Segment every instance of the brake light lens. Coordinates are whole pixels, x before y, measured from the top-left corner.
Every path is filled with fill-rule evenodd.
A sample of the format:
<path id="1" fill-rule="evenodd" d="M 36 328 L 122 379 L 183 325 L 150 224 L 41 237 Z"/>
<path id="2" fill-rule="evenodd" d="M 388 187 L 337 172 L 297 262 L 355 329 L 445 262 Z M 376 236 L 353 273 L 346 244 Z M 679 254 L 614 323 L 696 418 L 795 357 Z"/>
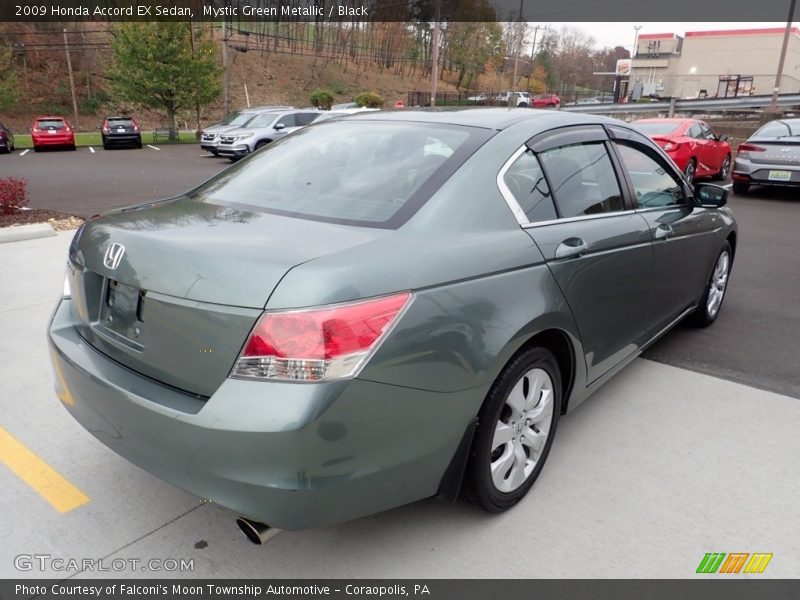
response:
<path id="1" fill-rule="evenodd" d="M 747 143 L 743 143 L 738 146 L 738 153 L 757 152 L 762 152 L 766 151 L 766 148 L 752 144 Z"/>
<path id="2" fill-rule="evenodd" d="M 678 142 L 665 142 L 662 147 L 665 152 L 671 152 L 676 150 L 682 145 Z"/>
<path id="3" fill-rule="evenodd" d="M 134 121 L 132 119 L 133 126 L 133 130 L 135 133 L 139 133 L 140 131 L 138 124 Z"/>
<path id="4" fill-rule="evenodd" d="M 309 309 L 266 312 L 259 318 L 231 372 L 231 377 L 262 380 L 319 381 L 354 377 L 364 365 L 411 302 L 413 296 L 410 291 L 374 299 Z"/>
<path id="5" fill-rule="evenodd" d="M 37 133 L 41 130 L 37 127 L 34 127 L 32 130 L 33 133 Z"/>

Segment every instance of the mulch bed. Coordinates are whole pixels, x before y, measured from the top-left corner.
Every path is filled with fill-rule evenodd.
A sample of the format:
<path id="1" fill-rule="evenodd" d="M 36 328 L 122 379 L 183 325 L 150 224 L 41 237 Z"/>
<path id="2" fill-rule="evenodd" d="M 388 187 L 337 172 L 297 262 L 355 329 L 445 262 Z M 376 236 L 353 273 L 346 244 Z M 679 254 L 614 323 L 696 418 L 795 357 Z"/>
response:
<path id="1" fill-rule="evenodd" d="M 0 228 L 16 225 L 21 225 L 39 223 L 50 222 L 54 229 L 60 230 L 77 228 L 84 220 L 68 214 L 42 209 L 34 209 L 32 210 L 18 211 L 17 213 L 9 215 L 0 213 Z"/>

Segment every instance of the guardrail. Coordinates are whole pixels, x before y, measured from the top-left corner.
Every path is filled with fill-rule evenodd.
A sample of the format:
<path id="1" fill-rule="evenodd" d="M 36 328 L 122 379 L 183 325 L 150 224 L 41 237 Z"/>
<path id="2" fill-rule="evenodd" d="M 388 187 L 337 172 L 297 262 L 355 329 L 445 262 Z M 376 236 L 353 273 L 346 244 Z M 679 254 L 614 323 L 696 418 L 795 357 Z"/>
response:
<path id="1" fill-rule="evenodd" d="M 560 110 L 591 114 L 666 112 L 670 114 L 677 112 L 695 112 L 768 108 L 771 103 L 771 95 L 761 95 L 730 98 L 698 99 L 683 100 L 675 99 L 665 102 L 611 104 L 562 106 Z M 800 106 L 800 94 L 779 94 L 776 106 L 784 107 L 793 106 Z"/>

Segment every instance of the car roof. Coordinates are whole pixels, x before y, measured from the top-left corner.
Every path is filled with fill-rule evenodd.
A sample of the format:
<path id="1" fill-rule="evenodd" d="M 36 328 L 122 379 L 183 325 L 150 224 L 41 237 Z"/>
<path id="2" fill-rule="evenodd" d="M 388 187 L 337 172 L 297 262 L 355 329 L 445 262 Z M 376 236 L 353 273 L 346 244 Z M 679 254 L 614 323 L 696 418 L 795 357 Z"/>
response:
<path id="1" fill-rule="evenodd" d="M 658 122 L 669 123 L 674 123 L 678 124 L 682 123 L 699 121 L 698 119 L 690 118 L 646 118 L 642 119 L 638 119 L 633 123 L 654 123 Z"/>
<path id="2" fill-rule="evenodd" d="M 111 115 L 106 117 L 106 120 L 115 120 L 128 119 L 132 119 L 132 117 L 125 115 Z"/>
<path id="3" fill-rule="evenodd" d="M 66 120 L 65 117 L 59 116 L 38 116 L 33 120 Z"/>
<path id="4" fill-rule="evenodd" d="M 531 109 L 532 108 L 504 108 L 474 108 L 450 110 L 429 109 L 425 110 L 404 110 L 357 113 L 351 117 L 355 120 L 395 121 L 434 123 L 487 128 L 487 129 L 502 130 L 514 125 L 524 123 L 539 123 L 544 127 L 556 122 L 560 125 L 575 124 L 606 123 L 626 125 L 617 119 L 595 115 L 586 115 L 564 111 Z"/>

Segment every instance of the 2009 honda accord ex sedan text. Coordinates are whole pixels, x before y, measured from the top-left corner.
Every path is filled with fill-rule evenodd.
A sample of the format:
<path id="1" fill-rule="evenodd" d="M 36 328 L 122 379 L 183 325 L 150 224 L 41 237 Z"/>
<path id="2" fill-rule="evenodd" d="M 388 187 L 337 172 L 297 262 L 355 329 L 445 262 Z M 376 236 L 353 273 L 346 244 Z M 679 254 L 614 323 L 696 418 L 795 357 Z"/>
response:
<path id="1" fill-rule="evenodd" d="M 436 495 L 452 499 L 462 494 L 487 511 L 500 512 L 521 501 L 539 475 L 553 443 L 559 416 L 573 409 L 654 340 L 687 315 L 706 326 L 719 315 L 736 249 L 737 232 L 724 189 L 710 184 L 690 186 L 658 146 L 623 123 L 611 119 L 528 109 L 478 109 L 448 112 L 365 113 L 310 126 L 264 148 L 182 197 L 116 210 L 88 220 L 71 243 L 65 288 L 49 329 L 58 396 L 76 419 L 105 445 L 153 474 L 243 515 L 253 537 L 264 528 L 297 529 L 345 521 Z"/>

